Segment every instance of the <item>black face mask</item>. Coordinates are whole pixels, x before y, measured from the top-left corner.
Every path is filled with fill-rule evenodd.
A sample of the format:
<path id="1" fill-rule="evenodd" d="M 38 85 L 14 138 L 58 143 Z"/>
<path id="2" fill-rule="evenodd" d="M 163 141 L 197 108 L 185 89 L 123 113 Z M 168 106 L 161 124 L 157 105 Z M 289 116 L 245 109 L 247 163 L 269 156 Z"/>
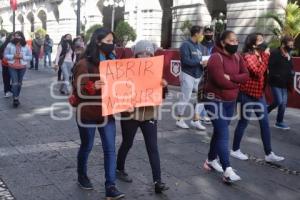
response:
<path id="1" fill-rule="evenodd" d="M 114 50 L 115 46 L 114 44 L 101 43 L 100 47 L 99 45 L 101 51 L 107 54 L 109 54 Z"/>
<path id="2" fill-rule="evenodd" d="M 20 38 L 14 38 L 12 41 L 12 43 L 16 45 L 17 44 L 22 41 L 21 40 Z"/>
<path id="3" fill-rule="evenodd" d="M 228 53 L 233 54 L 235 54 L 236 53 L 238 49 L 238 45 L 235 45 L 225 44 L 225 49 Z"/>
<path id="4" fill-rule="evenodd" d="M 268 47 L 268 45 L 264 42 L 262 43 L 258 45 L 257 45 L 256 49 L 261 51 L 265 51 Z"/>
<path id="5" fill-rule="evenodd" d="M 287 46 L 285 48 L 288 53 L 290 53 L 294 48 Z"/>
<path id="6" fill-rule="evenodd" d="M 211 41 L 213 39 L 213 35 L 204 35 L 205 40 L 207 41 Z"/>

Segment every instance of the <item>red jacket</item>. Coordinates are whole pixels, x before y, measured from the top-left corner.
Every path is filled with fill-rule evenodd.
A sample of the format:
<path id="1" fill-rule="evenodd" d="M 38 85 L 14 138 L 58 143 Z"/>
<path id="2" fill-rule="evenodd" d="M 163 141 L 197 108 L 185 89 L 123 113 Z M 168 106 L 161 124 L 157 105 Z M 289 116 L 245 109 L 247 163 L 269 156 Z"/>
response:
<path id="1" fill-rule="evenodd" d="M 225 54 L 223 50 L 219 48 L 216 48 L 216 52 L 212 54 L 208 62 L 207 69 L 207 77 L 206 82 L 204 86 L 204 90 L 205 96 L 209 99 L 216 99 L 224 101 L 235 101 L 238 95 L 240 84 L 244 83 L 248 80 L 249 76 L 248 71 L 245 65 L 243 58 L 239 54 L 229 55 Z M 230 81 L 224 77 L 224 73 L 230 76 Z"/>
<path id="2" fill-rule="evenodd" d="M 261 57 L 261 61 L 259 60 L 259 56 L 253 53 L 247 53 L 243 56 L 248 70 L 250 75 L 250 79 L 245 83 L 241 85 L 240 90 L 248 95 L 257 99 L 258 99 L 263 96 L 264 89 L 265 85 L 266 72 L 268 67 L 269 54 L 267 54 L 263 52 L 260 56 Z"/>

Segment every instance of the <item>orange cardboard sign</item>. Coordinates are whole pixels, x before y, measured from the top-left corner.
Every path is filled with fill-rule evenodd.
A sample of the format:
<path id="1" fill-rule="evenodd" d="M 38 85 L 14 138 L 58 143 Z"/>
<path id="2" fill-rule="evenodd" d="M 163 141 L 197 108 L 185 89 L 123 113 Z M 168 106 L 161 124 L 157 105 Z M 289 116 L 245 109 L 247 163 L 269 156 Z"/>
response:
<path id="1" fill-rule="evenodd" d="M 100 62 L 99 70 L 100 72 L 100 79 L 104 81 L 104 85 L 102 88 L 102 115 L 105 116 L 122 112 L 127 111 L 135 107 L 151 106 L 160 105 L 162 102 L 162 88 L 161 83 L 163 70 L 164 56 L 158 56 L 156 57 L 128 59 L 116 60 L 112 60 Z"/>

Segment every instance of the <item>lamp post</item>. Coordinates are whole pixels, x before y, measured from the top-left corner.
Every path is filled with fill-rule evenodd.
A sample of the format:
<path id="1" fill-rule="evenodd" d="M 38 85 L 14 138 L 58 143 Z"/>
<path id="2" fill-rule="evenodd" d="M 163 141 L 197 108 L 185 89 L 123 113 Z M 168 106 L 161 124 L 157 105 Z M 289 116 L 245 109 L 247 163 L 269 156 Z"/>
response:
<path id="1" fill-rule="evenodd" d="M 105 0 L 103 4 L 105 8 L 106 7 L 112 7 L 112 17 L 111 26 L 111 30 L 114 31 L 114 27 L 115 15 L 115 9 L 118 7 L 124 7 L 125 5 L 125 0 Z"/>
<path id="2" fill-rule="evenodd" d="M 76 10 L 77 19 L 76 34 L 77 36 L 80 35 L 80 30 L 81 28 L 80 29 L 81 23 L 81 19 L 80 21 L 81 15 L 81 8 L 80 10 L 81 4 L 81 0 L 77 0 L 77 12 Z"/>

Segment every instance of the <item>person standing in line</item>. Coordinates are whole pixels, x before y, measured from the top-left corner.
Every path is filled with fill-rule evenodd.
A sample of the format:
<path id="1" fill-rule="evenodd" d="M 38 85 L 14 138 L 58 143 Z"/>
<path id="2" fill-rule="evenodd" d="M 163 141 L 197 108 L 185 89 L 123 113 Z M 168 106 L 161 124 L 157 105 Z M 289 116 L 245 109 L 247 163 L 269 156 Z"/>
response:
<path id="1" fill-rule="evenodd" d="M 224 31 L 217 42 L 216 52 L 211 55 L 207 67 L 207 80 L 204 86 L 204 92 L 205 108 L 211 119 L 213 126 L 213 134 L 211 139 L 208 157 L 204 164 L 204 169 L 209 171 L 214 170 L 223 173 L 223 181 L 229 183 L 241 180 L 240 176 L 237 175 L 230 165 L 229 154 L 229 125 L 233 116 L 239 89 L 239 85 L 244 83 L 248 80 L 249 76 L 247 69 L 243 60 L 239 54 L 237 54 L 238 46 L 238 40 L 236 34 L 231 31 Z M 219 156 L 221 167 L 217 159 Z"/>
<path id="2" fill-rule="evenodd" d="M 5 41 L 3 43 L 0 48 L 0 56 L 2 68 L 2 77 L 4 89 L 4 97 L 7 98 L 11 97 L 12 96 L 11 89 L 11 80 L 9 72 L 9 67 L 8 62 L 6 58 L 4 58 L 4 53 L 5 49 L 10 42 L 12 42 L 13 37 L 13 33 L 12 33 L 7 36 Z"/>
<path id="3" fill-rule="evenodd" d="M 11 88 L 13 95 L 13 105 L 14 107 L 18 107 L 20 103 L 19 98 L 19 97 L 21 90 L 23 78 L 25 74 L 26 70 L 26 66 L 28 62 L 32 59 L 32 54 L 29 48 L 26 44 L 26 41 L 24 36 L 22 32 L 18 31 L 14 33 L 14 34 L 12 42 L 9 43 L 5 49 L 4 54 L 4 58 L 7 59 L 9 70 L 10 76 L 12 81 Z"/>
<path id="4" fill-rule="evenodd" d="M 53 45 L 53 41 L 48 34 L 46 34 L 44 42 L 44 66 L 45 68 L 49 67 L 47 65 L 47 60 L 48 58 L 48 62 L 50 69 L 52 66 L 51 56 Z"/>
<path id="5" fill-rule="evenodd" d="M 73 84 L 73 96 L 75 91 L 77 96 L 85 95 L 93 98 L 80 98 L 76 111 L 76 121 L 79 131 L 81 142 L 77 157 L 77 169 L 79 186 L 83 189 L 93 189 L 93 186 L 87 174 L 87 164 L 89 155 L 93 147 L 96 129 L 98 130 L 102 143 L 104 158 L 105 182 L 105 191 L 107 199 L 116 200 L 124 197 L 125 195 L 116 188 L 116 155 L 115 151 L 116 127 L 115 120 L 113 115 L 106 116 L 102 116 L 101 88 L 105 82 L 99 78 L 99 63 L 108 60 L 113 60 L 117 57 L 113 54 L 115 46 L 114 41 L 114 34 L 111 30 L 104 28 L 99 28 L 93 34 L 91 40 L 87 47 L 83 56 L 75 66 L 73 70 L 73 75 L 74 79 Z M 84 102 L 86 105 L 81 106 Z M 81 95 L 78 94 L 80 91 Z"/>
<path id="6" fill-rule="evenodd" d="M 246 65 L 249 72 L 250 78 L 246 83 L 240 85 L 240 90 L 237 102 L 238 102 L 238 107 L 240 107 L 240 113 L 241 115 L 236 128 L 235 131 L 233 143 L 233 147 L 230 154 L 232 156 L 241 160 L 248 160 L 248 156 L 240 151 L 240 144 L 246 128 L 251 118 L 252 110 L 255 113 L 259 122 L 261 134 L 261 138 L 263 143 L 265 154 L 265 161 L 270 162 L 276 162 L 284 160 L 284 158 L 276 155 L 272 152 L 271 139 L 271 134 L 269 124 L 266 101 L 265 102 L 264 92 L 266 84 L 267 71 L 270 53 L 266 43 L 265 43 L 263 35 L 260 33 L 253 33 L 246 38 L 245 45 L 243 52 L 243 56 Z"/>
<path id="7" fill-rule="evenodd" d="M 155 191 L 157 193 L 161 193 L 164 191 L 169 189 L 166 184 L 162 182 L 161 175 L 160 159 L 159 154 L 157 140 L 157 117 L 159 106 L 148 106 L 144 107 L 134 108 L 132 112 L 125 112 L 121 113 L 122 118 L 121 120 L 122 138 L 122 142 L 120 147 L 118 151 L 117 162 L 117 177 L 121 180 L 125 182 L 132 182 L 132 180 L 129 176 L 125 171 L 125 163 L 127 155 L 133 144 L 135 136 L 139 127 L 142 130 L 149 159 L 152 170 L 153 180 Z M 140 58 L 153 57 L 155 53 L 156 49 L 153 43 L 146 40 L 142 40 L 137 42 L 133 49 L 134 54 L 135 58 Z M 163 90 L 164 91 L 163 98 L 167 91 L 167 82 L 164 80 L 162 80 Z"/>
<path id="8" fill-rule="evenodd" d="M 39 60 L 41 49 L 44 43 L 43 39 L 42 39 L 40 34 L 36 32 L 35 37 L 32 42 L 32 56 L 31 67 L 28 69 L 33 69 L 38 70 L 39 66 Z"/>
<path id="9" fill-rule="evenodd" d="M 208 51 L 203 45 L 199 44 L 203 37 L 203 28 L 199 26 L 193 26 L 190 31 L 191 33 L 191 38 L 183 42 L 180 48 L 181 63 L 182 67 L 180 77 L 180 84 L 181 90 L 180 99 L 177 108 L 178 115 L 177 116 L 178 118 L 176 122 L 177 126 L 184 129 L 188 129 L 189 127 L 184 120 L 183 116 L 185 109 L 191 98 L 193 91 L 197 91 L 200 80 L 203 72 L 203 68 L 207 65 L 207 61 L 202 60 L 203 56 L 208 56 Z M 195 105 L 194 111 L 194 117 L 192 121 L 191 120 L 191 125 L 197 129 L 202 130 L 206 130 L 206 127 L 202 125 L 199 119 L 199 114 L 197 109 L 199 106 Z"/>
<path id="10" fill-rule="evenodd" d="M 65 95 L 69 95 L 71 91 L 71 85 L 70 80 L 72 69 L 76 61 L 76 55 L 73 49 L 72 41 L 72 37 L 71 34 L 67 34 L 62 38 L 64 38 L 60 44 L 58 46 L 55 62 L 55 68 L 57 71 L 60 67 L 63 75 L 63 82 L 60 88 L 60 93 Z"/>
<path id="11" fill-rule="evenodd" d="M 284 118 L 285 110 L 287 105 L 288 97 L 288 90 L 293 91 L 293 77 L 294 79 L 293 65 L 291 57 L 291 52 L 294 48 L 294 38 L 290 36 L 284 36 L 281 41 L 281 47 L 271 52 L 269 63 L 269 85 L 270 85 L 273 97 L 273 102 L 268 108 L 269 113 L 276 108 L 278 108 L 277 116 L 275 126 L 276 128 L 284 130 L 288 130 L 291 128 L 284 122 Z"/>

